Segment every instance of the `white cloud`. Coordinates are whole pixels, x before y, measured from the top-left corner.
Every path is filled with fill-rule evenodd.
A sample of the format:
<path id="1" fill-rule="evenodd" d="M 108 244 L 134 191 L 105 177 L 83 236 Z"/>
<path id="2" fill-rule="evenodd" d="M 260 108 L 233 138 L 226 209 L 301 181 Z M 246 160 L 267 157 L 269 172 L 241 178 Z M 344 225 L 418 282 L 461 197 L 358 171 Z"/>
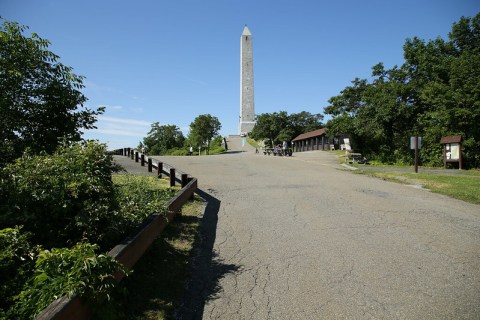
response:
<path id="1" fill-rule="evenodd" d="M 98 116 L 97 119 L 102 122 L 113 123 L 118 123 L 136 126 L 146 127 L 150 127 L 151 123 L 147 121 L 141 120 L 137 120 L 125 118 L 120 118 L 105 116 Z"/>
<path id="2" fill-rule="evenodd" d="M 202 86 L 207 86 L 208 84 L 207 82 L 191 78 L 187 77 L 185 77 L 183 78 L 191 82 L 198 84 Z"/>
<path id="3" fill-rule="evenodd" d="M 97 130 L 92 130 L 100 133 L 109 135 L 122 136 L 141 137 L 143 137 L 147 134 L 144 132 L 140 132 L 132 131 L 121 129 L 95 129 Z"/>

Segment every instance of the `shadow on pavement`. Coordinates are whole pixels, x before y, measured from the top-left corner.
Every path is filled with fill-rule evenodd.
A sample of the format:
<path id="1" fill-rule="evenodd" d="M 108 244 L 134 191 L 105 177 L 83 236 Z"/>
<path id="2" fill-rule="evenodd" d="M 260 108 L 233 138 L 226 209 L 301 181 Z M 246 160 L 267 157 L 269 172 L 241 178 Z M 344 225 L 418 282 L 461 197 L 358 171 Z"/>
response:
<path id="1" fill-rule="evenodd" d="M 175 313 L 175 319 L 202 319 L 203 315 L 204 307 L 207 301 L 214 299 L 220 289 L 219 280 L 227 274 L 237 272 L 240 267 L 232 264 L 224 264 L 215 257 L 217 257 L 213 250 L 216 234 L 218 218 L 218 214 L 220 207 L 220 200 L 197 188 L 197 194 L 205 200 L 207 204 L 201 224 L 199 234 L 194 244 L 194 255 L 190 277 L 187 282 L 183 299 Z"/>

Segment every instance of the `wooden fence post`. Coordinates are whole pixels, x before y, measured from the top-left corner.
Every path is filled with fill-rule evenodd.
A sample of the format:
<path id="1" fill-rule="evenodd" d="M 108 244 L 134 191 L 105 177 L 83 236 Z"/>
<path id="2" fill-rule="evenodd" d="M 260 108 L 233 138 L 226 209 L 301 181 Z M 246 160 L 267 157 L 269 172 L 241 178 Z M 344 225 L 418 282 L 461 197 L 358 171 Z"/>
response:
<path id="1" fill-rule="evenodd" d="M 148 172 L 152 172 L 152 159 L 150 158 L 148 158 Z"/>
<path id="2" fill-rule="evenodd" d="M 163 163 L 161 162 L 157 162 L 157 174 L 158 178 L 161 178 L 162 176 L 163 167 Z"/>
<path id="3" fill-rule="evenodd" d="M 181 187 L 184 188 L 188 183 L 188 175 L 186 174 L 182 174 L 181 177 Z"/>
<path id="4" fill-rule="evenodd" d="M 187 180 L 187 184 L 191 182 L 194 178 L 193 177 L 189 177 Z M 189 200 L 192 200 L 193 202 L 194 198 L 194 192 L 192 192 L 192 193 Z"/>
<path id="5" fill-rule="evenodd" d="M 141 166 L 145 166 L 145 156 L 142 152 L 141 157 Z"/>
<path id="6" fill-rule="evenodd" d="M 170 168 L 170 187 L 176 186 L 175 185 L 175 168 Z"/>
<path id="7" fill-rule="evenodd" d="M 139 154 L 137 150 L 135 153 L 135 162 L 137 162 L 138 164 L 139 160 Z"/>
<path id="8" fill-rule="evenodd" d="M 132 149 L 130 153 L 131 158 L 133 161 L 134 157 L 134 150 Z"/>

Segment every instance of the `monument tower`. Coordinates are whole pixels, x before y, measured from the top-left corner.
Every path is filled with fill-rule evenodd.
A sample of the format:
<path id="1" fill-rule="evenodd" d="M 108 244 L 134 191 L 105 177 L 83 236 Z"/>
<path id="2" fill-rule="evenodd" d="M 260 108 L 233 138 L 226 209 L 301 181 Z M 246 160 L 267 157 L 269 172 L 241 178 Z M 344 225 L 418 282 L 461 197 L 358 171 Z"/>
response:
<path id="1" fill-rule="evenodd" d="M 245 24 L 241 37 L 240 49 L 240 64 L 241 68 L 240 73 L 240 113 L 239 134 L 251 132 L 255 124 L 254 99 L 253 63 L 252 38 L 251 32 Z"/>

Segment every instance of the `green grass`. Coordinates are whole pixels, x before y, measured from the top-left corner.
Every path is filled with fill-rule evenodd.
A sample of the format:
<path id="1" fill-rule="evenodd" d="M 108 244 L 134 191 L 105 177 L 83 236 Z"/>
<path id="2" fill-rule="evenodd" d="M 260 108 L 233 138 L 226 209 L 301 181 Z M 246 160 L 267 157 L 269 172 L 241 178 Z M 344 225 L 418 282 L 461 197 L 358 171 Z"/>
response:
<path id="1" fill-rule="evenodd" d="M 260 148 L 260 147 L 259 143 L 255 140 L 251 138 L 247 138 L 247 141 L 252 147 L 256 148 Z"/>
<path id="2" fill-rule="evenodd" d="M 138 182 L 144 184 L 150 188 L 155 189 L 163 189 L 169 187 L 169 182 L 168 177 L 165 179 L 159 179 L 154 176 L 138 176 L 130 174 L 112 174 L 112 180 L 115 184 L 119 184 L 119 185 L 134 181 L 134 182 Z"/>
<path id="3" fill-rule="evenodd" d="M 190 269 L 192 249 L 200 222 L 200 216 L 203 211 L 203 201 L 197 197 L 196 200 L 185 204 L 182 209 L 182 214 L 177 216 L 169 225 L 135 266 L 133 274 L 124 280 L 128 294 L 122 304 L 123 319 L 174 319 L 173 311 L 183 295 L 185 283 Z"/>
<path id="4" fill-rule="evenodd" d="M 224 147 L 220 146 L 216 146 L 218 147 L 211 147 L 209 151 L 209 155 L 213 155 L 220 154 L 224 153 L 225 151 Z M 202 152 L 202 156 L 204 153 L 205 152 Z"/>
<path id="5" fill-rule="evenodd" d="M 419 173 L 413 173 L 393 171 L 382 171 L 358 170 L 353 173 L 364 174 L 391 181 L 410 184 L 417 184 L 421 185 L 425 188 L 437 193 L 449 196 L 453 198 L 476 204 L 480 204 L 480 171 L 476 170 L 463 171 L 461 175 L 453 174 Z"/>

